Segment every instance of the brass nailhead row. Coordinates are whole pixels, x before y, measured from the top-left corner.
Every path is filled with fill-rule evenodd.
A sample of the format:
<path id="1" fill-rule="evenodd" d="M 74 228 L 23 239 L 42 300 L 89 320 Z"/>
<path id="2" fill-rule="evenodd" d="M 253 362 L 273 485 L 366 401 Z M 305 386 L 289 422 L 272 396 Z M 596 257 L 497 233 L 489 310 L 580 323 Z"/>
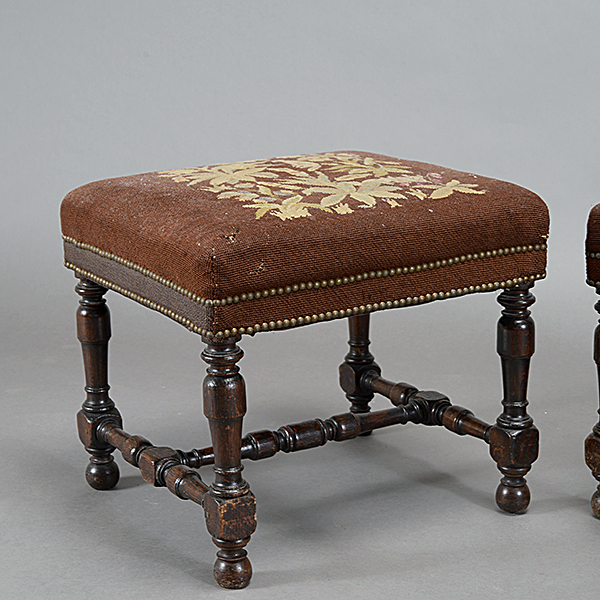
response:
<path id="1" fill-rule="evenodd" d="M 545 278 L 545 274 L 527 276 L 505 281 L 453 289 L 449 292 L 436 292 L 416 297 L 409 297 L 404 299 L 364 305 L 350 309 L 335 310 L 330 312 L 310 315 L 303 317 L 266 322 L 245 328 L 234 328 L 213 334 L 210 332 L 201 334 L 210 339 L 220 339 L 243 334 L 252 335 L 258 332 L 285 329 L 312 323 L 357 315 L 381 310 L 426 303 L 436 300 L 465 295 L 467 294 L 494 290 L 504 288 L 509 288 L 527 282 Z"/>
<path id="2" fill-rule="evenodd" d="M 189 329 L 195 332 L 204 335 L 207 330 L 197 327 L 192 321 L 157 303 L 108 281 L 103 278 L 99 277 L 88 271 L 84 270 L 65 260 L 64 266 L 73 270 L 77 274 L 81 275 L 107 288 L 117 292 L 167 316 L 184 325 Z"/>
<path id="3" fill-rule="evenodd" d="M 296 318 L 265 322 L 253 326 L 228 329 L 214 333 L 205 329 L 197 327 L 188 319 L 161 305 L 138 295 L 78 267 L 66 261 L 65 266 L 89 279 L 166 315 L 190 329 L 208 339 L 221 339 L 239 335 L 253 335 L 258 332 L 284 329 L 361 314 L 373 312 L 380 310 L 421 304 L 441 299 L 460 296 L 468 294 L 512 287 L 524 283 L 545 278 L 545 273 L 536 275 L 521 277 L 504 281 L 453 289 L 449 292 L 438 292 L 392 301 L 363 305 L 349 309 L 335 310 Z"/>
<path id="4" fill-rule="evenodd" d="M 600 259 L 600 252 L 586 252 L 586 257 L 589 258 L 596 259 Z M 588 278 L 587 280 L 586 278 L 586 283 L 591 286 L 598 288 L 600 288 L 600 281 L 598 281 L 598 282 Z"/>
<path id="5" fill-rule="evenodd" d="M 63 236 L 64 240 L 78 247 L 95 253 L 104 258 L 108 258 L 151 278 L 204 306 L 213 306 L 217 307 L 270 296 L 281 295 L 299 291 L 338 286 L 370 279 L 387 277 L 399 274 L 406 274 L 435 269 L 479 259 L 532 251 L 546 250 L 547 246 L 545 243 L 541 244 L 513 247 L 464 255 L 458 257 L 406 267 L 402 267 L 366 272 L 359 274 L 340 278 L 289 285 L 268 290 L 245 293 L 220 299 L 206 299 L 137 264 L 95 247 L 89 244 L 80 242 L 67 236 Z"/>
<path id="6" fill-rule="evenodd" d="M 104 258 L 112 260 L 133 270 L 135 270 L 148 277 L 155 280 L 164 285 L 195 301 L 201 301 L 200 297 L 186 289 L 163 277 L 158 275 L 152 271 L 133 262 L 118 256 L 110 252 L 98 248 L 90 244 L 80 242 L 63 234 L 64 241 L 71 243 L 77 247 L 83 249 L 90 251 Z"/>

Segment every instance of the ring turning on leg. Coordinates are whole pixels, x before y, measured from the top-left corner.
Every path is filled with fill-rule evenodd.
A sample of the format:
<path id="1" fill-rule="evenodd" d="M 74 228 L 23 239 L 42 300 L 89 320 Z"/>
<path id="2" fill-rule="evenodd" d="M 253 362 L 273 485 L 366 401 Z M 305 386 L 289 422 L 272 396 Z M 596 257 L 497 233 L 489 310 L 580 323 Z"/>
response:
<path id="1" fill-rule="evenodd" d="M 86 399 L 77 417 L 79 436 L 90 456 L 90 461 L 86 470 L 86 480 L 91 487 L 100 490 L 107 490 L 113 488 L 119 480 L 119 469 L 112 456 L 114 447 L 98 439 L 96 432 L 101 423 L 108 420 L 121 425 L 121 417 L 109 395 L 108 374 L 108 342 L 111 334 L 109 310 L 103 297 L 107 289 L 83 277 L 75 289 L 81 297 L 77 315 L 77 333 L 82 349 L 84 366 Z"/>
<path id="2" fill-rule="evenodd" d="M 202 359 L 209 364 L 203 388 L 204 412 L 209 422 L 214 454 L 214 481 L 204 501 L 207 527 L 219 549 L 213 571 L 216 582 L 222 587 L 235 589 L 247 587 L 252 575 L 252 569 L 245 547 L 256 527 L 256 504 L 255 499 L 242 475 L 241 455 L 242 423 L 246 408 L 245 384 L 236 363 L 242 358 L 243 353 L 236 343 L 241 338 L 237 336 L 220 341 L 205 340 L 207 347 L 202 354 Z"/>
<path id="3" fill-rule="evenodd" d="M 523 513 L 530 503 L 530 492 L 524 477 L 538 456 L 539 434 L 527 412 L 527 389 L 530 358 L 534 352 L 534 323 L 527 308 L 536 300 L 529 290 L 533 283 L 526 283 L 503 291 L 497 300 L 504 308 L 498 324 L 498 338 L 497 349 L 501 358 L 504 395 L 502 402 L 503 411 L 490 431 L 490 452 L 503 476 L 496 494 L 497 505 L 504 511 L 512 513 Z"/>
<path id="4" fill-rule="evenodd" d="M 370 314 L 350 316 L 348 319 L 349 327 L 349 343 L 350 349 L 339 369 L 340 385 L 346 394 L 346 398 L 350 401 L 351 405 L 350 411 L 356 414 L 367 413 L 371 410 L 369 404 L 375 394 L 361 385 L 361 379 L 368 370 L 380 375 L 381 371 L 369 349 L 370 342 L 369 337 Z M 371 435 L 371 430 L 360 435 L 365 436 Z"/>

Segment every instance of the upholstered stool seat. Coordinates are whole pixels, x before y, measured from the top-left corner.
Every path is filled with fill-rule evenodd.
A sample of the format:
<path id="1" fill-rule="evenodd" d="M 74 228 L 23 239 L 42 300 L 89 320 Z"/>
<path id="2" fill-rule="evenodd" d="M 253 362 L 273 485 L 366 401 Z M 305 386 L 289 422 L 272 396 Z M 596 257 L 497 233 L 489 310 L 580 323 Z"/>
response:
<path id="1" fill-rule="evenodd" d="M 88 397 L 79 416 L 80 436 L 92 458 L 87 474 L 90 485 L 104 490 L 115 485 L 119 473 L 110 453 L 117 447 L 148 481 L 203 504 L 210 532 L 220 549 L 214 574 L 219 583 L 229 588 L 247 585 L 251 571 L 244 547 L 254 529 L 254 498 L 241 474 L 241 458 L 263 459 L 277 452 L 298 450 L 363 435 L 388 424 L 412 422 L 443 426 L 455 432 L 484 439 L 504 476 L 497 495 L 498 505 L 510 512 L 523 512 L 530 499 L 524 476 L 537 456 L 537 432 L 526 410 L 525 386 L 529 359 L 533 353 L 533 324 L 527 308 L 535 301 L 528 288 L 545 275 L 548 211 L 537 195 L 513 184 L 433 165 L 369 153 L 344 151 L 162 171 L 95 182 L 72 191 L 63 201 L 61 215 L 66 265 L 81 279 L 78 336 L 83 345 Z M 207 347 L 202 356 L 209 366 L 204 388 L 205 413 L 210 422 L 213 447 L 185 452 L 156 447 L 142 438 L 124 433 L 120 416 L 107 394 L 106 357 L 109 332 L 108 315 L 102 296 L 109 288 L 163 313 L 203 337 Z M 504 367 L 504 411 L 495 425 L 488 425 L 436 392 L 420 392 L 411 385 L 385 381 L 368 348 L 369 312 L 499 289 L 504 310 L 499 326 L 498 348 Z M 243 335 L 290 328 L 349 316 L 351 349 L 340 369 L 340 382 L 351 404 L 351 412 L 324 421 L 316 420 L 272 431 L 240 436 L 245 404 L 243 381 L 235 364 L 242 354 L 236 344 Z M 390 398 L 394 408 L 370 414 L 369 403 L 375 392 Z M 194 469 L 214 463 L 215 482 L 207 487 Z"/>
<path id="2" fill-rule="evenodd" d="M 597 293 L 600 294 L 600 203 L 590 210 L 588 221 L 586 244 L 587 283 L 595 288 Z M 600 421 L 593 428 L 592 432 L 585 441 L 585 457 L 586 463 L 591 470 L 594 477 L 599 483 L 598 487 L 591 498 L 591 507 L 595 516 L 600 518 Z M 598 375 L 600 380 L 600 324 L 595 329 L 594 346 L 594 358 L 598 371 Z M 600 301 L 594 306 L 600 314 Z"/>
<path id="3" fill-rule="evenodd" d="M 365 153 L 338 152 L 160 172 L 96 182 L 73 191 L 63 202 L 62 217 L 67 265 L 98 282 L 157 309 L 198 332 L 217 335 L 240 331 L 249 333 L 349 315 L 361 308 L 386 308 L 496 288 L 516 279 L 531 280 L 544 276 L 547 213 L 539 197 L 515 185 L 431 165 Z"/>

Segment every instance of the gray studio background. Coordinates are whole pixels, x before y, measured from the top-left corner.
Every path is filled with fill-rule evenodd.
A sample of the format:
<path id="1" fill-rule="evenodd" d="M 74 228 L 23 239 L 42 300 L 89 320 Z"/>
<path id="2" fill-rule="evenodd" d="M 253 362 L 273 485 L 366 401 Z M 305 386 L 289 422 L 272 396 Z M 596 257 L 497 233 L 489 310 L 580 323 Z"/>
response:
<path id="1" fill-rule="evenodd" d="M 0 594 L 3 598 L 305 598 L 595 598 L 600 562 L 600 525 L 587 506 L 595 484 L 583 462 L 582 443 L 597 417 L 596 380 L 591 354 L 595 293 L 585 285 L 583 244 L 587 212 L 600 198 L 598 179 L 600 64 L 600 5 L 596 0 L 542 1 L 221 1 L 1 1 L 0 6 L 1 207 Z M 83 398 L 81 359 L 74 332 L 75 280 L 62 266 L 58 211 L 60 200 L 71 189 L 92 180 L 139 172 L 336 149 L 361 149 L 435 163 L 515 182 L 538 192 L 549 204 L 552 217 L 548 279 L 535 286 L 537 341 L 530 386 L 531 412 L 542 434 L 541 456 L 528 478 L 534 499 L 527 516 L 511 517 L 496 511 L 493 496 L 500 477 L 484 444 L 442 430 L 411 427 L 389 429 L 367 438 L 248 465 L 245 473 L 259 501 L 259 527 L 248 548 L 255 573 L 250 589 L 237 593 L 216 589 L 211 576 L 214 551 L 199 508 L 143 483 L 135 470 L 121 462 L 122 481 L 114 492 L 93 492 L 83 481 L 86 456 L 76 436 L 74 416 Z M 500 311 L 492 293 L 373 315 L 371 346 L 386 377 L 441 391 L 490 422 L 499 414 L 501 393 L 494 327 Z M 111 386 L 128 430 L 162 444 L 188 449 L 209 444 L 199 396 L 204 369 L 199 338 L 171 321 L 112 293 Z M 249 393 L 248 431 L 343 412 L 347 404 L 337 385 L 337 367 L 347 350 L 344 321 L 243 339 L 246 356 L 241 364 Z"/>

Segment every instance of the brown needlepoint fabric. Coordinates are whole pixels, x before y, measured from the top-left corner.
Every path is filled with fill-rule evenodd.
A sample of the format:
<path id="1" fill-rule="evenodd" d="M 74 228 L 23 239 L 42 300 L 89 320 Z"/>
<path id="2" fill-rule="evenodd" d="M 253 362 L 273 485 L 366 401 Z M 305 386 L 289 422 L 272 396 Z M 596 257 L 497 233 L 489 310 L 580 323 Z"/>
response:
<path id="1" fill-rule="evenodd" d="M 144 174 L 100 181 L 75 189 L 62 201 L 61 216 L 66 265 L 74 271 L 162 312 L 204 335 L 257 332 L 492 289 L 544 277 L 549 220 L 546 206 L 536 194 L 513 184 L 433 165 L 369 153 L 348 151 L 268 159 Z"/>
<path id="2" fill-rule="evenodd" d="M 586 250 L 587 284 L 600 288 L 600 203 L 592 208 L 589 215 L 587 227 Z"/>

